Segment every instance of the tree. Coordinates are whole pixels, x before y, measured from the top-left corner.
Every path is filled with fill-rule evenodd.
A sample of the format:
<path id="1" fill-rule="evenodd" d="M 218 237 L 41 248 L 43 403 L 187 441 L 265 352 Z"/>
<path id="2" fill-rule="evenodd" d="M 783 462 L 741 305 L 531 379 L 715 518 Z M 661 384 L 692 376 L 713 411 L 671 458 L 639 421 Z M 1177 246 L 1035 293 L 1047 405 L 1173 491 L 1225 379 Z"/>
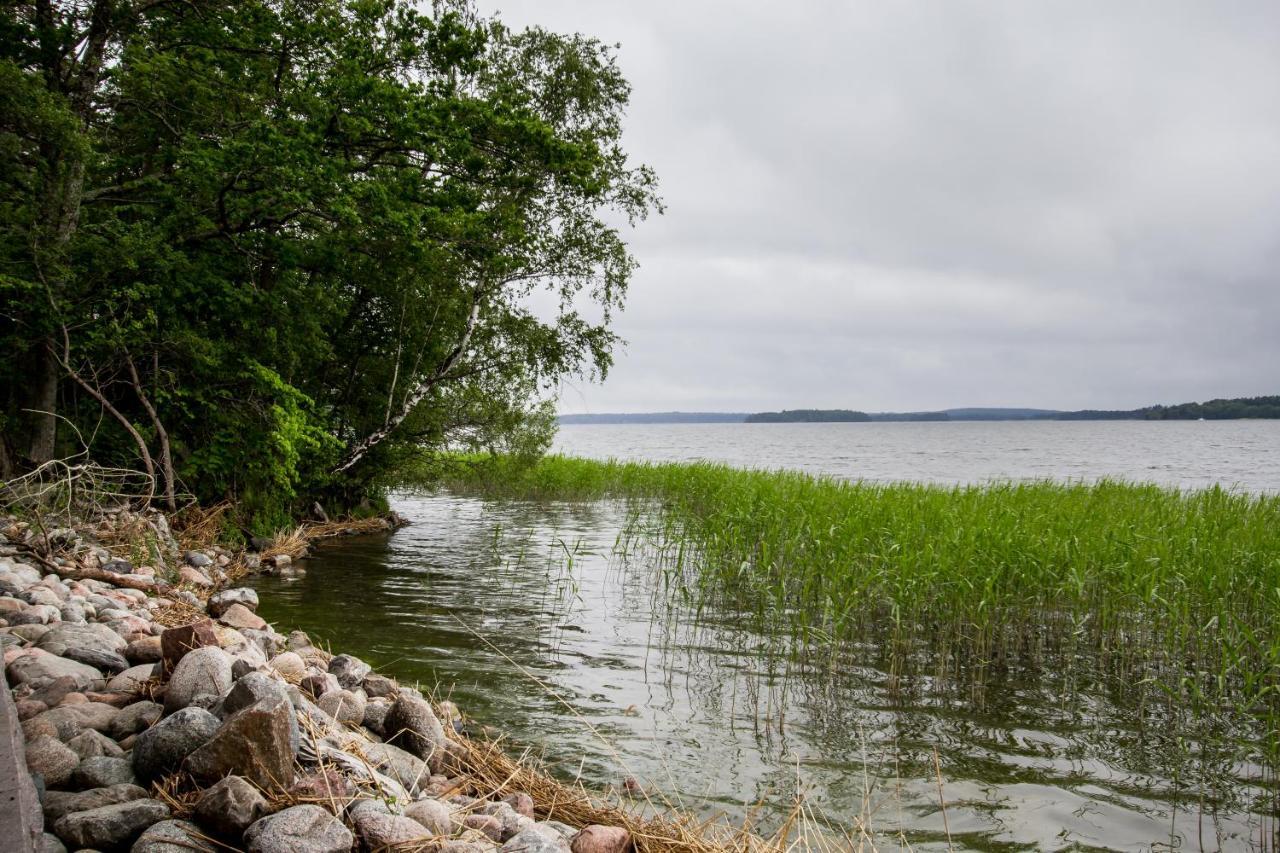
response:
<path id="1" fill-rule="evenodd" d="M 407 454 L 436 450 L 486 424 L 489 441 L 514 433 L 563 375 L 607 371 L 616 338 L 609 328 L 635 266 L 618 229 L 658 207 L 652 172 L 630 164 L 621 144 L 621 119 L 629 93 L 612 49 L 586 37 L 509 29 L 462 4 L 443 5 L 427 15 L 398 0 L 297 0 L 290 2 L 20 3 L 7 8 L 0 127 L 8 202 L 3 202 L 3 343 L 16 353 L 3 417 L 11 457 L 38 461 L 51 452 L 52 413 L 80 424 L 99 455 L 131 460 L 156 474 L 161 495 L 187 488 L 203 498 L 236 496 L 257 512 L 278 516 L 304 499 L 354 502 Z M 536 313 L 529 299 L 536 290 L 555 294 L 556 311 Z M 49 202 L 49 191 L 78 174 L 78 185 Z M 52 370 L 53 392 L 26 377 Z"/>

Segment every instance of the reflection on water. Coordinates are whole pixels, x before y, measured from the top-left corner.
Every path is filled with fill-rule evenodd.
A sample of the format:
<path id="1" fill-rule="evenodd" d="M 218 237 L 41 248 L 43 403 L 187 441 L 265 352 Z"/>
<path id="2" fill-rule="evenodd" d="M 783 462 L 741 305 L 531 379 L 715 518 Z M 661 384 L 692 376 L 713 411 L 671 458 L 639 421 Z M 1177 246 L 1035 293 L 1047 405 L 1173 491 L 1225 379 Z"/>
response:
<path id="1" fill-rule="evenodd" d="M 786 642 L 753 632 L 745 616 L 693 612 L 663 587 L 656 553 L 620 536 L 629 516 L 619 504 L 501 504 L 442 495 L 402 499 L 395 506 L 414 523 L 390 538 L 364 538 L 322 548 L 300 580 L 261 579 L 263 614 L 282 628 L 302 628 L 402 679 L 448 689 L 469 715 L 540 751 L 558 772 L 604 788 L 632 775 L 672 802 L 699 814 L 724 813 L 737 820 L 761 800 L 765 825 L 779 821 L 799 791 L 838 832 L 869 825 L 881 845 L 946 850 L 947 828 L 958 847 L 973 849 L 1113 849 L 1247 849 L 1266 843 L 1276 824 L 1256 813 L 1274 810 L 1251 768 L 1229 765 L 1213 770 L 1217 785 L 1193 784 L 1215 760 L 1209 751 L 1192 760 L 1173 740 L 1187 731 L 1162 705 L 1138 705 L 1126 691 L 1088 681 L 1067 662 L 1037 675 L 992 675 L 979 695 L 922 678 L 906 683 L 887 674 L 875 647 L 860 647 L 798 661 L 778 652 Z M 940 809 L 935 748 L 947 807 Z"/>

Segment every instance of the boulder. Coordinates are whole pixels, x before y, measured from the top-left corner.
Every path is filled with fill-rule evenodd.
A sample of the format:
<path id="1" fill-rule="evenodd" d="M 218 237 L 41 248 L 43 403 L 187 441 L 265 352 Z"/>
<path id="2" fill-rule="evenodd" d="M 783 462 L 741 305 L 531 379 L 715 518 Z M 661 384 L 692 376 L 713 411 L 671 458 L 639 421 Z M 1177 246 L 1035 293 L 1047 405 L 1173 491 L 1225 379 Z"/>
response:
<path id="1" fill-rule="evenodd" d="M 186 565 L 198 568 L 206 568 L 213 565 L 213 559 L 206 554 L 199 551 L 188 551 L 183 553 L 183 560 Z"/>
<path id="2" fill-rule="evenodd" d="M 37 647 L 57 656 L 65 656 L 69 649 L 86 649 L 119 655 L 126 649 L 128 644 L 117 634 L 104 624 L 74 624 L 64 623 L 56 626 L 42 636 L 37 643 Z"/>
<path id="3" fill-rule="evenodd" d="M 278 678 L 263 672 L 252 671 L 247 673 L 237 680 L 224 698 L 223 707 L 224 713 L 230 714 L 252 705 L 264 699 L 276 697 L 288 698 L 286 685 Z"/>
<path id="4" fill-rule="evenodd" d="M 248 853 L 349 853 L 354 839 L 350 832 L 337 817 L 316 805 L 301 805 L 291 807 L 257 821 L 245 832 L 243 842 Z"/>
<path id="5" fill-rule="evenodd" d="M 328 668 L 329 673 L 334 675 L 342 687 L 351 690 L 357 688 L 372 669 L 370 665 L 355 657 L 344 654 L 339 654 L 330 660 Z"/>
<path id="6" fill-rule="evenodd" d="M 427 764 L 416 756 L 391 744 L 383 743 L 369 743 L 362 746 L 366 758 L 377 770 L 398 782 L 410 792 L 415 793 L 427 784 L 430 774 Z"/>
<path id="7" fill-rule="evenodd" d="M 503 822 L 495 816 L 474 813 L 463 816 L 462 823 L 466 828 L 480 831 L 489 838 L 497 843 L 503 840 Z"/>
<path id="8" fill-rule="evenodd" d="M 571 853 L 569 842 L 555 830 L 534 825 L 524 829 L 505 842 L 500 849 L 500 853 Z"/>
<path id="9" fill-rule="evenodd" d="M 272 669 L 281 674 L 284 678 L 292 683 L 299 683 L 306 673 L 306 665 L 301 656 L 293 651 L 287 651 L 279 654 L 269 660 L 269 665 Z"/>
<path id="10" fill-rule="evenodd" d="M 66 742 L 69 747 L 83 760 L 99 756 L 111 756 L 118 757 L 123 755 L 123 751 L 116 741 L 97 731 L 90 729 L 81 732 Z"/>
<path id="11" fill-rule="evenodd" d="M 246 829 L 268 811 L 268 803 L 255 787 L 242 777 L 231 775 L 218 781 L 201 794 L 195 805 L 194 816 L 203 825 L 216 835 L 232 840 L 238 841 Z"/>
<path id="12" fill-rule="evenodd" d="M 169 817 L 170 809 L 164 804 L 154 799 L 139 799 L 64 815 L 54 823 L 54 832 L 61 840 L 77 849 L 89 848 L 106 851 L 126 848 L 146 828 Z"/>
<path id="13" fill-rule="evenodd" d="M 631 837 L 626 829 L 614 826 L 589 825 L 576 834 L 570 843 L 572 853 L 626 853 L 631 847 Z"/>
<path id="14" fill-rule="evenodd" d="M 161 653 L 162 673 L 172 673 L 183 656 L 198 648 L 218 645 L 217 638 L 211 619 L 165 630 L 161 634 Z"/>
<path id="15" fill-rule="evenodd" d="M 427 701 L 403 692 L 391 708 L 383 725 L 390 742 L 399 746 L 428 762 L 433 769 L 438 769 L 443 756 L 446 741 L 442 725 Z"/>
<path id="16" fill-rule="evenodd" d="M 372 672 L 363 679 L 361 686 L 369 697 L 393 697 L 397 694 L 398 686 L 393 679 Z"/>
<path id="17" fill-rule="evenodd" d="M 370 699 L 366 704 L 362 725 L 380 736 L 385 735 L 385 723 L 393 703 L 384 698 Z"/>
<path id="18" fill-rule="evenodd" d="M 120 756 L 97 756 L 83 759 L 71 775 L 71 786 L 81 790 L 107 787 L 119 784 L 136 784 L 137 780 L 133 771 L 131 759 Z"/>
<path id="19" fill-rule="evenodd" d="M 82 731 L 84 727 L 79 715 L 75 713 L 71 706 L 65 705 L 41 713 L 20 723 L 25 738 L 29 740 L 40 735 L 52 736 L 65 743 Z"/>
<path id="20" fill-rule="evenodd" d="M 54 835 L 45 831 L 36 843 L 35 849 L 36 853 L 68 853 L 65 845 Z"/>
<path id="21" fill-rule="evenodd" d="M 517 792 L 503 797 L 501 801 L 511 806 L 514 811 L 518 814 L 531 819 L 535 817 L 534 808 L 534 802 L 532 798 L 528 793 L 522 792 Z"/>
<path id="22" fill-rule="evenodd" d="M 258 594 L 253 589 L 241 587 L 221 591 L 210 596 L 207 603 L 207 609 L 210 615 L 216 618 L 221 616 L 234 605 L 240 605 L 251 611 L 256 612 L 259 602 Z"/>
<path id="23" fill-rule="evenodd" d="M 116 716 L 112 723 L 108 733 L 118 740 L 133 734 L 137 734 L 146 730 L 157 723 L 163 714 L 163 707 L 158 703 L 144 700 L 127 705 Z"/>
<path id="24" fill-rule="evenodd" d="M 67 649 L 62 656 L 68 659 L 91 666 L 104 673 L 115 674 L 123 672 L 129 668 L 129 663 L 121 654 L 90 648 L 79 648 L 73 647 Z"/>
<path id="25" fill-rule="evenodd" d="M 80 762 L 80 758 L 73 750 L 56 738 L 48 735 L 41 735 L 28 739 L 25 745 L 25 752 L 27 768 L 33 774 L 40 774 L 47 788 L 57 788 L 68 782 Z"/>
<path id="26" fill-rule="evenodd" d="M 105 806 L 147 798 L 147 792 L 141 787 L 131 784 L 123 784 L 80 792 L 46 791 L 42 805 L 45 821 L 50 826 L 64 815 L 99 808 Z"/>
<path id="27" fill-rule="evenodd" d="M 266 630 L 269 624 L 254 612 L 243 605 L 237 603 L 231 605 L 219 618 L 219 623 L 237 629 Z"/>
<path id="28" fill-rule="evenodd" d="M 368 850 L 384 850 L 423 841 L 428 838 L 429 834 L 423 825 L 407 817 L 382 813 L 372 810 L 365 810 L 357 813 L 353 818 L 357 835 Z"/>
<path id="29" fill-rule="evenodd" d="M 326 769 L 312 772 L 298 778 L 288 791 L 290 797 L 296 800 L 311 801 L 335 813 L 341 812 L 356 794 L 356 789 L 346 777 L 336 770 Z"/>
<path id="30" fill-rule="evenodd" d="M 6 668 L 8 678 L 13 685 L 26 684 L 35 689 L 48 685 L 58 679 L 65 678 L 71 679 L 76 689 L 81 691 L 99 689 L 104 683 L 102 673 L 93 667 L 58 656 L 39 648 L 33 648 L 28 650 L 9 663 Z"/>
<path id="31" fill-rule="evenodd" d="M 162 635 L 142 637 L 129 643 L 123 655 L 133 664 L 152 664 L 160 662 L 163 656 Z"/>
<path id="32" fill-rule="evenodd" d="M 121 671 L 107 681 L 106 688 L 109 692 L 141 693 L 147 683 L 159 677 L 160 667 L 153 663 L 146 663 L 133 666 Z"/>
<path id="33" fill-rule="evenodd" d="M 311 674 L 304 677 L 300 683 L 301 688 L 308 692 L 312 697 L 319 699 L 331 692 L 337 691 L 342 689 L 336 677 L 326 672 L 319 674 Z"/>
<path id="34" fill-rule="evenodd" d="M 434 799 L 423 799 L 413 803 L 406 807 L 404 812 L 405 816 L 418 822 L 432 835 L 439 836 L 450 836 L 453 832 L 453 824 L 449 808 L 443 803 Z"/>
<path id="35" fill-rule="evenodd" d="M 200 570 L 190 566 L 183 566 L 178 568 L 178 579 L 180 583 L 188 584 L 195 587 L 206 588 L 212 587 L 214 583 L 206 573 Z"/>
<path id="36" fill-rule="evenodd" d="M 195 824 L 182 820 L 164 820 L 146 829 L 130 849 L 130 853 L 208 853 L 218 853 L 218 848 L 203 838 L 203 834 Z"/>
<path id="37" fill-rule="evenodd" d="M 338 723 L 358 726 L 363 723 L 366 701 L 362 695 L 345 689 L 325 693 L 318 701 L 317 705 Z"/>
<path id="38" fill-rule="evenodd" d="M 274 697 L 262 700 L 229 716 L 211 739 L 186 758 L 183 767 L 199 780 L 213 781 L 229 774 L 240 775 L 261 789 L 286 788 L 294 781 L 294 741 L 291 736 L 296 726 L 292 706 L 284 698 Z"/>
<path id="39" fill-rule="evenodd" d="M 133 767 L 138 778 L 146 782 L 177 770 L 185 758 L 212 738 L 218 730 L 219 724 L 217 717 L 202 708 L 184 708 L 165 718 L 155 725 L 139 734 L 132 753 Z"/>
<path id="40" fill-rule="evenodd" d="M 215 646 L 204 646 L 188 652 L 179 660 L 170 677 L 164 700 L 166 714 L 191 705 L 196 697 L 204 695 L 219 698 L 232 687 L 231 659 L 222 649 Z"/>

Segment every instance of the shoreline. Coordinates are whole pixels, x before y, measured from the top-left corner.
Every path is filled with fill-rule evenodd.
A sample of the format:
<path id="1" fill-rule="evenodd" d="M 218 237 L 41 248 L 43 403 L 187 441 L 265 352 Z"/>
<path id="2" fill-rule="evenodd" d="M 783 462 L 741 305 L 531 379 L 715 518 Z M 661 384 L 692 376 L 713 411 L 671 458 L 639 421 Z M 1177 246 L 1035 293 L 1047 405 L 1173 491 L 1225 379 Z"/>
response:
<path id="1" fill-rule="evenodd" d="M 0 529 L 0 626 L 7 687 L 4 700 L 16 728 L 11 770 L 18 783 L 29 782 L 23 808 L 7 821 L 27 829 L 23 850 L 99 849 L 157 853 L 234 848 L 260 851 L 418 850 L 441 853 L 622 853 L 632 849 L 709 851 L 769 845 L 730 831 L 720 837 L 677 817 L 650 817 L 568 786 L 506 756 L 498 743 L 472 740 L 455 731 L 460 709 L 375 672 L 360 659 L 318 647 L 303 632 L 279 633 L 257 615 L 257 593 L 233 584 L 256 556 L 210 544 L 194 549 L 173 533 L 164 514 L 121 510 L 54 526 L 6 517 Z M 266 548 L 259 560 L 287 572 L 305 529 L 282 548 Z M 128 553 L 149 554 L 149 563 L 135 566 Z"/>

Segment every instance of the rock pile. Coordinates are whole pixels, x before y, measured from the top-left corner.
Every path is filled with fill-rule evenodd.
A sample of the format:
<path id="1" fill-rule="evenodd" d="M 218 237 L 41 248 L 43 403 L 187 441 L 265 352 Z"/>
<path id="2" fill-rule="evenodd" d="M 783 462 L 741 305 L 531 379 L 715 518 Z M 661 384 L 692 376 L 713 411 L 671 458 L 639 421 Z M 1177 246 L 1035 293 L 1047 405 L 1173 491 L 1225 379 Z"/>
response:
<path id="1" fill-rule="evenodd" d="M 497 801 L 466 796 L 458 743 L 448 736 L 434 706 L 416 690 L 372 671 L 367 663 L 346 654 L 331 656 L 299 631 L 283 636 L 257 615 L 258 597 L 251 588 L 222 589 L 203 600 L 191 590 L 217 590 L 226 553 L 194 551 L 184 554 L 179 572 L 185 588 L 164 598 L 143 591 L 148 575 L 104 552 L 90 555 L 121 577 L 119 585 L 84 575 L 81 564 L 39 566 L 17 547 L 30 533 L 10 518 L 0 538 L 0 637 L 6 678 L 25 744 L 25 763 L 38 792 L 44 822 L 43 851 L 92 850 L 143 853 L 236 849 L 260 853 L 319 853 L 355 850 L 428 850 L 434 853 L 623 853 L 632 846 L 627 831 L 614 827 L 575 828 L 535 817 L 532 798 L 519 792 Z M 200 605 L 204 617 L 167 627 L 175 601 Z"/>

